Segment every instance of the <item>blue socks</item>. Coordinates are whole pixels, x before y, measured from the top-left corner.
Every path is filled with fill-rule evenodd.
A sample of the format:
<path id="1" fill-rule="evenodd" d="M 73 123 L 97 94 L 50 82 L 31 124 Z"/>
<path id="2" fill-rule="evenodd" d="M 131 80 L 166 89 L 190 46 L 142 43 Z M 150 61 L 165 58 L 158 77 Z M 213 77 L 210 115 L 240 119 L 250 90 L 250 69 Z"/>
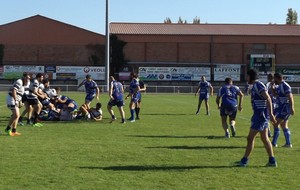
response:
<path id="1" fill-rule="evenodd" d="M 277 141 L 279 137 L 280 133 L 280 129 L 278 128 L 274 128 L 274 133 L 272 143 L 272 144 L 274 147 L 277 143 Z"/>
<path id="2" fill-rule="evenodd" d="M 290 145 L 291 143 L 291 133 L 289 129 L 285 129 L 283 132 L 286 140 L 286 145 Z"/>
<path id="3" fill-rule="evenodd" d="M 272 144 L 274 147 L 277 143 L 280 133 L 280 129 L 278 128 L 274 128 L 274 134 L 272 142 Z M 289 145 L 291 144 L 291 133 L 289 129 L 285 129 L 284 131 L 283 129 L 284 137 L 285 135 L 286 144 Z"/>
<path id="4" fill-rule="evenodd" d="M 130 111 L 131 115 L 131 118 L 129 119 L 134 120 L 134 117 L 135 109 L 131 109 Z"/>

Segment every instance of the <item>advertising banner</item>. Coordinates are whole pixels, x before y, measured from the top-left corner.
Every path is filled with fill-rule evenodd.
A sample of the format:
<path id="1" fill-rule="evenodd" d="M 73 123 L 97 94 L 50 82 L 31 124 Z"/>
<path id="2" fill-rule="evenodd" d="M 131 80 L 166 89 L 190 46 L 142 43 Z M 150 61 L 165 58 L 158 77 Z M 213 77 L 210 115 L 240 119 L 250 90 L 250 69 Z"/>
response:
<path id="1" fill-rule="evenodd" d="M 139 71 L 138 75 L 141 80 L 150 81 L 199 81 L 201 77 L 202 76 L 206 76 L 207 80 L 211 80 L 211 75 L 210 68 L 208 67 L 139 67 Z"/>
<path id="2" fill-rule="evenodd" d="M 41 73 L 44 74 L 45 78 L 54 79 L 77 79 L 81 80 L 85 78 L 87 74 L 90 74 L 94 80 L 105 80 L 105 67 L 101 67 L 75 66 L 26 66 L 10 65 L 6 65 L 4 66 L 3 67 L 3 76 L 1 76 L 5 79 L 16 79 L 21 77 L 23 72 L 28 72 L 34 78 L 37 73 Z"/>
<path id="3" fill-rule="evenodd" d="M 3 78 L 6 79 L 16 79 L 22 77 L 22 73 L 25 72 L 27 72 L 31 74 L 32 75 L 34 75 L 38 73 L 44 73 L 44 66 L 27 66 L 9 65 L 5 65 L 4 67 L 3 74 Z"/>
<path id="4" fill-rule="evenodd" d="M 224 81 L 225 78 L 230 77 L 231 77 L 233 81 L 240 81 L 241 69 L 241 65 L 237 64 L 219 64 L 214 67 L 214 81 Z"/>
<path id="5" fill-rule="evenodd" d="M 94 80 L 105 80 L 105 67 L 91 67 L 69 66 L 56 66 L 56 73 L 53 75 L 54 79 L 67 79 L 65 78 L 74 79 L 84 79 L 87 74 L 90 74 Z"/>
<path id="6" fill-rule="evenodd" d="M 283 76 L 285 81 L 290 82 L 300 82 L 300 68 L 276 68 L 276 72 L 281 73 Z"/>

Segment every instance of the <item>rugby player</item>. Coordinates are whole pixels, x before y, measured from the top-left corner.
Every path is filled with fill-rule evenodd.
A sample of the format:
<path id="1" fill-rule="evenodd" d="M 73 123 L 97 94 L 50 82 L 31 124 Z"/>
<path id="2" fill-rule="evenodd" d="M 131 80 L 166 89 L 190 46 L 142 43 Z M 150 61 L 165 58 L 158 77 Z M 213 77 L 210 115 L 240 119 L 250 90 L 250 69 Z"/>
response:
<path id="1" fill-rule="evenodd" d="M 226 138 L 230 138 L 230 134 L 228 129 L 227 120 L 227 116 L 229 117 L 229 121 L 230 125 L 231 133 L 233 137 L 236 135 L 235 122 L 236 124 L 235 119 L 237 114 L 237 110 L 242 111 L 242 103 L 244 95 L 241 91 L 237 86 L 233 85 L 233 82 L 231 78 L 226 78 L 225 81 L 225 85 L 222 87 L 220 89 L 217 96 L 216 101 L 219 111 L 220 109 L 220 113 L 222 124 L 222 126 L 225 132 L 225 136 Z M 220 103 L 220 98 L 222 101 L 221 105 Z M 239 102 L 238 99 L 238 95 L 239 97 Z"/>
<path id="2" fill-rule="evenodd" d="M 270 97 L 268 94 L 266 87 L 262 82 L 258 80 L 258 74 L 256 70 L 250 69 L 247 73 L 247 80 L 249 84 L 253 84 L 251 91 L 251 102 L 253 110 L 253 115 L 251 119 L 251 125 L 250 130 L 248 134 L 247 140 L 247 144 L 244 156 L 238 164 L 243 167 L 247 166 L 248 162 L 248 158 L 250 155 L 254 147 L 254 142 L 258 132 L 262 141 L 269 157 L 267 166 L 277 167 L 277 163 L 273 152 L 273 148 L 268 136 L 269 119 L 272 123 L 276 123 L 275 115 L 274 117 L 273 113 L 272 102 Z"/>

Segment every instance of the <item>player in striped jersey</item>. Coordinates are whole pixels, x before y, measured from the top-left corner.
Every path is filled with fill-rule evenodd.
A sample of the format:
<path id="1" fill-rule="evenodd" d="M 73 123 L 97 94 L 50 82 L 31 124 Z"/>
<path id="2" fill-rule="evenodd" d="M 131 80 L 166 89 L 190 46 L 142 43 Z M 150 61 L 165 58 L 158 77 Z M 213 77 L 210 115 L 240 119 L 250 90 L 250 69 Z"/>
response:
<path id="1" fill-rule="evenodd" d="M 33 108 L 33 118 L 32 116 L 33 125 L 38 127 L 42 126 L 42 124 L 38 122 L 38 117 L 40 113 L 42 108 L 42 104 L 39 102 L 38 98 L 44 98 L 44 93 L 39 89 L 40 83 L 41 83 L 43 79 L 43 75 L 40 73 L 39 72 L 36 76 L 36 78 L 30 81 L 29 89 L 29 93 L 25 95 L 28 102 L 28 104 L 32 106 Z"/>
<path id="2" fill-rule="evenodd" d="M 15 81 L 11 88 L 10 88 L 6 99 L 7 107 L 11 110 L 12 114 L 10 118 L 10 120 L 6 129 L 5 130 L 6 133 L 11 136 L 17 136 L 22 134 L 20 133 L 18 133 L 16 127 L 17 129 L 17 126 L 18 120 L 20 116 L 20 112 L 19 109 L 22 105 L 22 97 L 24 93 L 24 86 L 26 86 L 28 82 L 29 78 L 29 75 L 26 75 L 16 81 Z"/>
<path id="3" fill-rule="evenodd" d="M 268 134 L 269 120 L 274 123 L 277 123 L 274 114 L 273 116 L 272 102 L 270 97 L 268 94 L 266 87 L 262 82 L 258 80 L 258 76 L 257 71 L 252 69 L 247 72 L 247 80 L 249 84 L 253 84 L 251 91 L 251 102 L 253 110 L 253 115 L 251 121 L 251 125 L 249 133 L 247 139 L 247 145 L 245 153 L 239 164 L 244 167 L 248 164 L 248 158 L 252 151 L 254 147 L 254 143 L 256 135 L 259 133 L 262 141 L 264 145 L 269 157 L 269 162 L 268 160 L 267 166 L 271 166 L 276 167 L 277 163 L 274 156 L 272 145 L 269 139 Z"/>
<path id="4" fill-rule="evenodd" d="M 294 101 L 290 85 L 286 82 L 283 80 L 283 76 L 279 73 L 275 73 L 274 76 L 274 81 L 276 85 L 279 85 L 273 90 L 275 97 L 276 95 L 277 103 L 278 107 L 275 112 L 277 122 L 274 125 L 274 134 L 273 138 L 272 143 L 273 146 L 277 147 L 277 142 L 280 132 L 279 125 L 282 129 L 285 137 L 286 142 L 284 146 L 282 147 L 292 148 L 291 139 L 291 133 L 289 128 L 288 127 L 288 119 L 290 115 L 294 115 L 295 111 L 294 106 Z"/>

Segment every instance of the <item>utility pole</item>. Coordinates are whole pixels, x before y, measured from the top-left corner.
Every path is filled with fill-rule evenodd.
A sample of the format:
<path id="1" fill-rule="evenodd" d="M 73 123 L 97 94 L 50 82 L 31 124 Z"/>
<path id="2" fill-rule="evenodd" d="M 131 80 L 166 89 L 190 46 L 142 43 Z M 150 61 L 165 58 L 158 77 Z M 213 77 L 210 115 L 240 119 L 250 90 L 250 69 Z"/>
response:
<path id="1" fill-rule="evenodd" d="M 106 36 L 106 40 L 105 57 L 105 77 L 106 89 L 108 92 L 109 88 L 109 81 L 110 75 L 109 77 L 110 65 L 110 46 L 109 35 L 110 37 L 109 28 L 109 0 L 106 0 L 106 22 L 105 20 L 106 26 L 106 30 L 105 34 Z"/>

